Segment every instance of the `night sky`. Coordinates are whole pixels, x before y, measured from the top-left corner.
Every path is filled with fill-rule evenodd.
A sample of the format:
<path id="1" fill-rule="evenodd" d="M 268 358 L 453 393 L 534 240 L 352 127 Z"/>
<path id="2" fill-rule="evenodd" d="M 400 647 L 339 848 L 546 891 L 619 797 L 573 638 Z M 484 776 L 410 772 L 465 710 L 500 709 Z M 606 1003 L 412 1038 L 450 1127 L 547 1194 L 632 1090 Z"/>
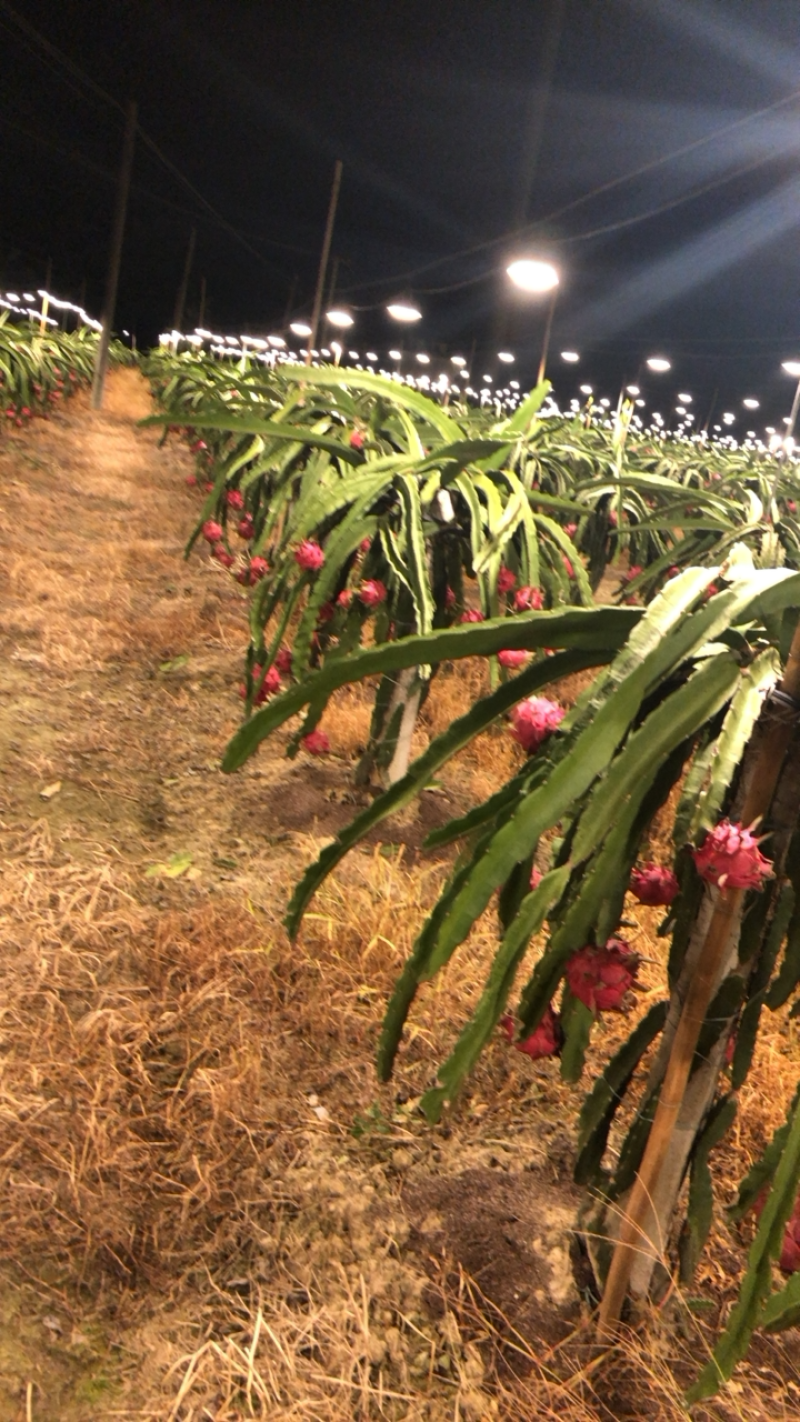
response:
<path id="1" fill-rule="evenodd" d="M 544 254 L 556 262 L 563 278 L 555 313 L 550 372 L 562 397 L 583 380 L 611 398 L 653 352 L 674 360 L 669 376 L 642 382 L 668 412 L 679 389 L 694 392 L 697 405 L 740 411 L 742 396 L 761 397 L 755 428 L 787 412 L 793 390 L 779 363 L 800 353 L 800 6 L 793 0 L 379 0 L 16 0 L 0 0 L 1 87 L 0 286 L 42 285 L 51 258 L 53 290 L 100 310 L 125 102 L 138 100 L 140 121 L 117 319 L 146 345 L 170 324 L 190 229 L 198 230 L 186 325 L 197 321 L 201 276 L 207 281 L 206 323 L 219 331 L 267 334 L 310 308 L 335 158 L 345 163 L 333 251 L 339 260 L 337 297 L 355 309 L 351 345 L 383 352 L 399 340 L 381 305 L 405 291 L 418 297 L 426 316 L 406 342 L 442 355 L 476 349 L 472 374 L 497 371 L 493 353 L 504 346 L 518 355 L 513 373 L 525 383 L 536 373 L 546 302 L 510 298 L 503 270 L 512 254 Z M 582 363 L 571 371 L 557 357 L 566 346 L 580 350 Z"/>

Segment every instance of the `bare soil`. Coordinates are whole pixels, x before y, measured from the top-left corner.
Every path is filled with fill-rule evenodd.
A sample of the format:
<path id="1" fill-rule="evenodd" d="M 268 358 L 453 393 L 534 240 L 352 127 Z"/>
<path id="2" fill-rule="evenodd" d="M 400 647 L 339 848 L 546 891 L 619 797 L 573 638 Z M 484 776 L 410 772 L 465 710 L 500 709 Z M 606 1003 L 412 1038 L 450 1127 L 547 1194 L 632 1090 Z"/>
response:
<path id="1" fill-rule="evenodd" d="M 201 509 L 189 454 L 136 422 L 151 412 L 146 385 L 134 370 L 112 373 L 104 413 L 93 415 L 84 399 L 0 443 L 0 760 L 0 975 L 0 1420 L 393 1418 L 399 1420 L 680 1418 L 682 1388 L 702 1363 L 709 1336 L 705 1315 L 669 1308 L 598 1357 L 588 1327 L 591 1292 L 573 1237 L 578 1197 L 570 1179 L 579 1090 L 563 1086 L 553 1062 L 532 1064 L 500 1042 L 484 1058 L 458 1106 L 438 1128 L 427 1127 L 416 1104 L 475 999 L 495 933 L 488 914 L 449 971 L 423 994 L 393 1083 L 379 1088 L 372 1063 L 385 998 L 450 862 L 420 849 L 428 829 L 490 792 L 520 754 L 500 727 L 465 752 L 415 808 L 377 831 L 317 896 L 296 946 L 280 926 L 289 891 L 303 868 L 360 803 L 351 776 L 369 724 L 367 692 L 341 692 L 325 720 L 332 756 L 286 760 L 280 736 L 232 778 L 219 772 L 220 755 L 242 712 L 238 691 L 246 633 L 244 594 L 201 549 L 185 563 L 181 551 Z M 795 1417 L 800 1389 L 794 1336 L 761 1344 L 733 1387 L 696 1417 Z M 763 1048 L 769 1107 L 725 1149 L 732 1173 L 764 1142 L 795 1082 L 796 1024 L 782 1023 Z M 439 676 L 419 729 L 419 743 L 448 722 L 483 683 L 484 668 L 470 662 Z M 744 1250 L 738 1237 L 717 1235 L 697 1285 L 713 1321 L 728 1307 Z M 636 912 L 627 936 L 649 957 L 642 998 L 662 990 L 663 954 L 652 914 Z M 599 1034 L 598 1061 L 625 1027 L 612 1023 Z"/>

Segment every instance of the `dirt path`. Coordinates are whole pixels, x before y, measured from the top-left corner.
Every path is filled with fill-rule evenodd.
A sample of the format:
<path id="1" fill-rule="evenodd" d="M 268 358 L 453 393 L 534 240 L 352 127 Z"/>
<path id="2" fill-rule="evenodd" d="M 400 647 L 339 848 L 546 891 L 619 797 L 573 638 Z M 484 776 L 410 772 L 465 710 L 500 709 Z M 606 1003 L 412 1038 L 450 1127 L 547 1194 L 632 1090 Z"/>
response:
<path id="1" fill-rule="evenodd" d="M 399 843 L 365 848 L 323 896 L 298 949 L 289 947 L 279 923 L 289 888 L 318 841 L 352 816 L 351 768 L 366 731 L 369 706 L 358 693 L 341 695 L 328 723 L 334 756 L 290 763 L 270 744 L 237 778 L 220 774 L 219 756 L 240 715 L 237 691 L 245 633 L 241 590 L 205 553 L 182 563 L 180 551 L 200 507 L 188 454 L 135 423 L 151 409 L 141 376 L 120 370 L 110 378 L 106 411 L 93 416 L 83 399 L 0 446 L 0 530 L 3 539 L 0 686 L 3 1056 L 0 1138 L 2 1256 L 9 1264 L 0 1298 L 0 1418 L 317 1416 L 350 1417 L 353 1385 L 367 1398 L 387 1387 L 402 1399 L 382 1415 L 447 1418 L 458 1395 L 465 1418 L 485 1415 L 484 1364 L 446 1309 L 421 1306 L 429 1281 L 418 1250 L 443 1247 L 451 1224 L 476 1270 L 491 1254 L 501 1296 L 522 1300 L 533 1320 L 549 1269 L 509 1233 L 507 1186 L 494 1197 L 492 1168 L 514 1158 L 539 1172 L 549 1157 L 536 1142 L 463 1142 L 423 1130 L 409 1107 L 431 1075 L 428 1051 L 413 1053 L 395 1091 L 377 1092 L 371 1060 L 382 1003 L 444 866 L 409 863 L 422 832 L 489 783 L 479 764 L 465 761 L 446 787 L 390 832 Z M 525 1177 L 519 1218 L 560 1239 L 571 1196 L 535 1175 Z M 278 1344 L 242 1404 L 241 1360 L 258 1307 Z M 459 1204 L 458 1171 L 470 1168 L 483 1181 L 478 1253 Z M 464 690 L 442 678 L 435 716 L 444 725 Z M 433 1001 L 419 1023 L 431 1043 L 442 1015 Z M 435 1378 L 429 1366 L 445 1347 L 450 1361 Z M 514 753 L 499 736 L 493 764 Z M 402 1201 L 409 1180 L 418 1180 L 414 1206 Z"/>

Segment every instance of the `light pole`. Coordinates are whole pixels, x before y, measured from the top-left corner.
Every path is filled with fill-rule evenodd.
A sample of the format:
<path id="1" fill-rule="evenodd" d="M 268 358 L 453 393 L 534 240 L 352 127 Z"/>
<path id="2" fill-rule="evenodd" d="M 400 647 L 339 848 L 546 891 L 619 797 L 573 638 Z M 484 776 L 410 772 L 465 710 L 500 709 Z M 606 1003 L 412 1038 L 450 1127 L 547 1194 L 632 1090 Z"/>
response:
<path id="1" fill-rule="evenodd" d="M 794 430 L 798 412 L 800 408 L 800 361 L 790 361 L 782 362 L 782 369 L 789 375 L 798 380 L 788 422 L 785 439 L 793 438 Z"/>
<path id="2" fill-rule="evenodd" d="M 538 385 L 544 378 L 554 311 L 558 293 L 560 279 L 558 270 L 550 263 L 539 258 L 517 258 L 506 267 L 508 277 L 517 288 L 528 295 L 541 295 L 548 292 L 552 293 L 546 320 L 537 379 Z"/>

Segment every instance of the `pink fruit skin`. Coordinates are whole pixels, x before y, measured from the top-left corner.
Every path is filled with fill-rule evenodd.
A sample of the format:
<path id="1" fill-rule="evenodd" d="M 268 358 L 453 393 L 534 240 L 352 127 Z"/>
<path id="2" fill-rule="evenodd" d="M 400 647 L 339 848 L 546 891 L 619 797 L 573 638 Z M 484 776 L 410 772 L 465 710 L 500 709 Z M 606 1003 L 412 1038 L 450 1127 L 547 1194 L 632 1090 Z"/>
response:
<path id="1" fill-rule="evenodd" d="M 639 902 L 651 906 L 665 906 L 671 904 L 679 892 L 679 882 L 672 871 L 652 863 L 648 863 L 634 869 L 631 874 L 630 889 Z"/>
<path id="2" fill-rule="evenodd" d="M 266 560 L 258 555 L 256 555 L 250 559 L 249 568 L 249 580 L 251 584 L 254 584 L 267 574 L 269 570 L 269 566 Z"/>
<path id="3" fill-rule="evenodd" d="M 387 596 L 387 590 L 383 582 L 377 579 L 367 579 L 361 585 L 359 591 L 359 597 L 364 606 L 373 607 L 385 601 Z"/>
<path id="4" fill-rule="evenodd" d="M 521 587 L 516 591 L 513 602 L 515 611 L 541 610 L 543 606 L 543 595 L 540 588 L 526 585 Z"/>
<path id="5" fill-rule="evenodd" d="M 531 697 L 514 708 L 512 715 L 512 735 L 528 753 L 536 751 L 546 739 L 557 727 L 566 714 L 563 708 L 546 697 Z"/>
<path id="6" fill-rule="evenodd" d="M 302 738 L 302 744 L 306 751 L 313 755 L 318 755 L 325 754 L 330 752 L 330 744 L 329 739 L 325 732 L 315 729 L 306 736 Z"/>
<path id="7" fill-rule="evenodd" d="M 611 938 L 604 947 L 587 946 L 571 956 L 567 964 L 566 979 L 572 994 L 593 1011 L 622 1011 L 624 997 L 635 981 L 639 959 L 621 939 Z"/>
<path id="8" fill-rule="evenodd" d="M 507 1014 L 500 1019 L 499 1025 L 503 1030 L 509 1043 L 513 1042 L 515 1049 L 535 1060 L 554 1055 L 559 1051 L 563 1042 L 563 1034 L 559 1018 L 549 1004 L 540 1022 L 528 1038 L 514 1043 L 515 1028 L 513 1018 Z"/>

